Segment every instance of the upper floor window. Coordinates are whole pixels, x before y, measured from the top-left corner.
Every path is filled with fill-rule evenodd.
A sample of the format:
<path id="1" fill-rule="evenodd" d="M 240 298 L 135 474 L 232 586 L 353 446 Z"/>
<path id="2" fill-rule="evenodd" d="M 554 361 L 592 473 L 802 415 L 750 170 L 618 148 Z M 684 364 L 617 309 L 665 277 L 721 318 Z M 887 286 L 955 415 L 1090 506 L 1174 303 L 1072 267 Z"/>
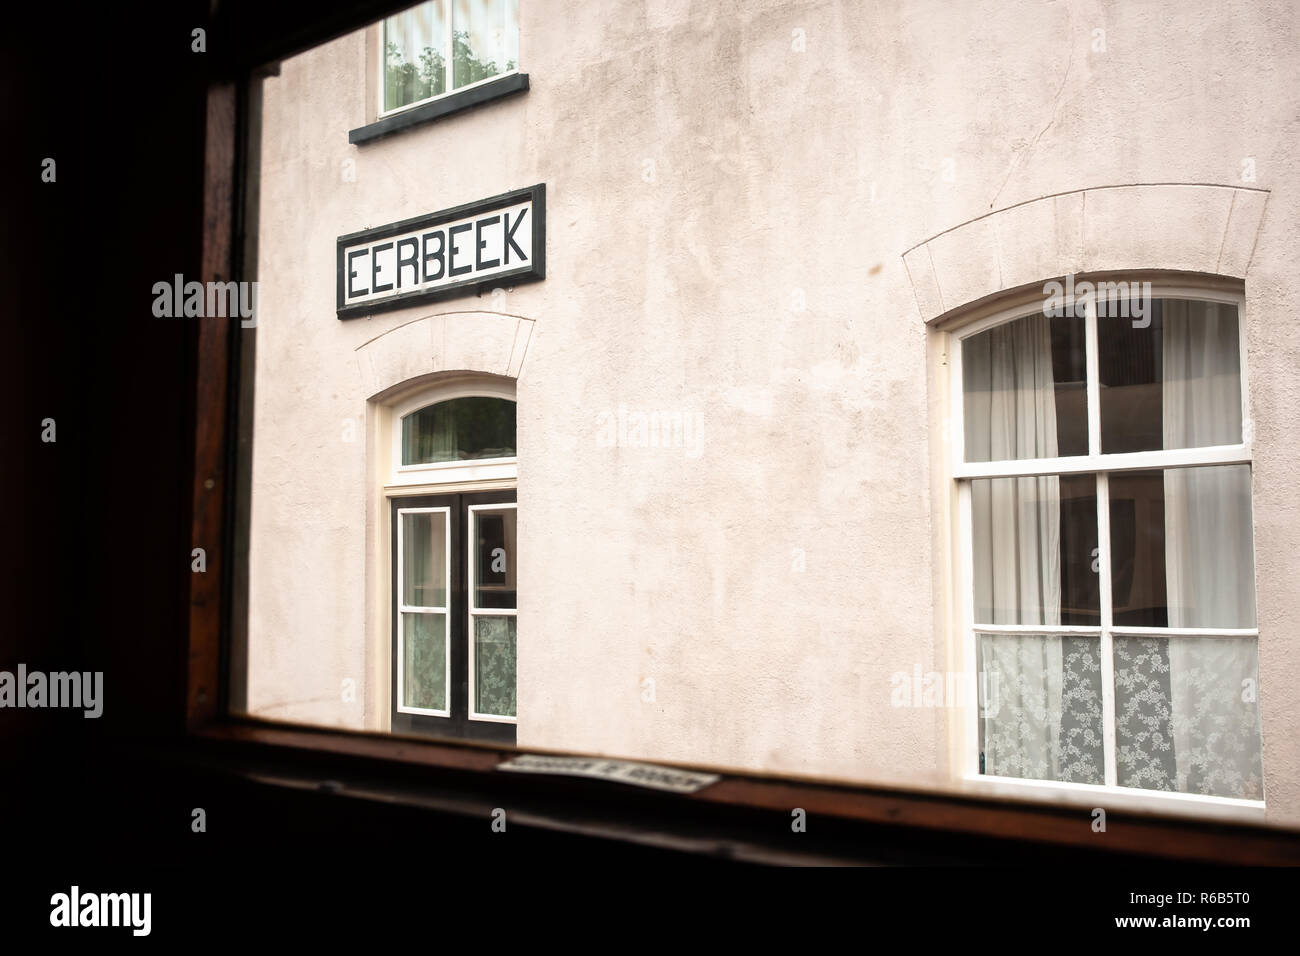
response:
<path id="1" fill-rule="evenodd" d="M 1241 332 L 1236 301 L 1207 301 L 1168 295 L 1118 311 L 1089 301 L 1059 317 L 1037 311 L 960 333 L 953 369 L 961 405 L 953 448 L 961 493 L 968 639 L 979 678 L 980 714 L 971 740 L 981 774 L 1262 800 L 1249 431 L 1245 426 Z"/>
<path id="2" fill-rule="evenodd" d="M 515 71 L 518 65 L 518 0 L 431 0 L 384 19 L 381 32 L 382 114 L 400 110 Z"/>

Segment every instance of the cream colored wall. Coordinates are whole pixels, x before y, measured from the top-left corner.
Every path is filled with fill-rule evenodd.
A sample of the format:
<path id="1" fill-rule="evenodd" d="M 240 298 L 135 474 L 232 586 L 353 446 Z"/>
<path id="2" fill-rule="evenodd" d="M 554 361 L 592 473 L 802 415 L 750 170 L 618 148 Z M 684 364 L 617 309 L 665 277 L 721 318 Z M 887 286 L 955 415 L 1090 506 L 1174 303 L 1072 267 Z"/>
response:
<path id="1" fill-rule="evenodd" d="M 1300 60 L 1293 3 L 1057 2 L 744 3 L 727 12 L 708 2 L 568 4 L 524 0 L 519 41 L 530 92 L 363 146 L 349 146 L 346 131 L 367 121 L 366 34 L 356 33 L 289 61 L 265 85 L 250 586 L 249 709 L 267 717 L 351 727 L 383 727 L 387 708 L 383 549 L 373 432 L 383 409 L 367 400 L 415 376 L 461 368 L 518 376 L 521 745 L 871 780 L 945 781 L 952 749 L 944 710 L 891 707 L 891 674 L 950 669 L 946 481 L 935 473 L 934 316 L 903 253 L 987 213 L 1059 194 L 1130 184 L 1195 183 L 1266 189 L 1245 269 L 1256 458 L 1255 505 L 1267 802 L 1272 819 L 1300 824 L 1300 549 L 1295 548 L 1299 352 L 1288 286 L 1300 263 Z M 547 278 L 497 297 L 464 297 L 343 323 L 335 319 L 335 237 L 540 182 L 547 186 Z M 607 448 L 598 439 L 597 416 L 619 408 L 701 415 L 702 449 Z M 1188 242 L 1224 241 L 1224 223 L 1193 214 L 1198 241 L 1182 220 L 1145 233 L 1128 268 L 1186 268 Z M 937 238 L 944 310 L 1013 281 L 961 256 L 946 264 Z M 1023 265 L 1039 236 L 1015 229 L 1000 239 Z M 1122 201 L 1098 241 L 1109 250 L 1127 222 Z M 356 703 L 342 702 L 341 681 L 357 680 Z M 1248 156 L 1258 179 L 1241 181 Z"/>

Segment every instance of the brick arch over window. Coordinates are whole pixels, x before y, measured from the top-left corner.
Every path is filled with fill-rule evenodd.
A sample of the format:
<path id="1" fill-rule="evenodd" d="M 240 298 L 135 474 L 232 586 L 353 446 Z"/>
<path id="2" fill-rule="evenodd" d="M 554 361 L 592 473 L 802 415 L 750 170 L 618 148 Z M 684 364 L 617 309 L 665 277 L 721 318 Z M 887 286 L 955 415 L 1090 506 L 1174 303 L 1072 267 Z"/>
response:
<path id="1" fill-rule="evenodd" d="M 1268 194 L 1266 190 L 1222 185 L 1174 184 L 1143 184 L 1091 188 L 1039 198 L 981 216 L 938 234 L 902 254 L 922 320 L 930 324 L 954 310 L 1013 289 L 1035 285 L 1060 276 L 1117 271 L 1166 270 L 1246 278 Z"/>
<path id="2" fill-rule="evenodd" d="M 519 376 L 531 337 L 534 321 L 526 317 L 491 311 L 459 311 L 429 315 L 401 325 L 364 343 L 355 350 L 361 395 L 374 397 L 410 381 L 441 372 L 475 372 L 514 378 Z"/>

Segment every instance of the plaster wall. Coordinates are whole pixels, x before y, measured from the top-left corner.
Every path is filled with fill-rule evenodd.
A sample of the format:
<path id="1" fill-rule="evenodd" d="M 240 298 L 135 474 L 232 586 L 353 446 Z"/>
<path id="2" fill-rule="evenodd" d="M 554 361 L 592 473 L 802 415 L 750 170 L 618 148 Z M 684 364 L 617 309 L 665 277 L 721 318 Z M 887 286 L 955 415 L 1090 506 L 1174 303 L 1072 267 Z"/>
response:
<path id="1" fill-rule="evenodd" d="M 250 571 L 248 709 L 261 717 L 382 730 L 387 712 L 382 509 L 374 457 L 382 396 L 406 380 L 443 371 L 474 370 L 517 378 L 520 566 L 519 745 L 926 786 L 952 784 L 951 715 L 943 709 L 891 706 L 892 674 L 950 669 L 947 481 L 935 471 L 937 334 L 926 323 L 993 293 L 1115 260 L 1114 268 L 1215 271 L 1245 279 L 1255 449 L 1254 496 L 1267 808 L 1272 821 L 1300 824 L 1300 550 L 1296 548 L 1300 345 L 1288 286 L 1300 265 L 1300 15 L 1292 2 L 809 2 L 522 2 L 519 36 L 530 92 L 354 148 L 346 134 L 372 117 L 369 36 L 361 31 L 289 60 L 265 82 Z M 539 283 L 341 322 L 335 312 L 335 237 L 537 183 L 547 184 L 547 278 Z M 620 409 L 699 416 L 698 448 L 605 447 L 597 422 Z M 1202 193 L 1112 189 L 1138 184 L 1208 184 Z"/>

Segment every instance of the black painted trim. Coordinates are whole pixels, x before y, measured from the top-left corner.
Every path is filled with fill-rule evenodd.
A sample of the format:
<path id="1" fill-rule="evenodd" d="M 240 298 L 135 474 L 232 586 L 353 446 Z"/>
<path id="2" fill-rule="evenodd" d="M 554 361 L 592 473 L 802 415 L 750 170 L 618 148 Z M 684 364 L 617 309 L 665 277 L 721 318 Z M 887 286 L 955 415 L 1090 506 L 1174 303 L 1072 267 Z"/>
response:
<path id="1" fill-rule="evenodd" d="M 344 320 L 402 308 L 418 302 L 460 297 L 475 289 L 481 294 L 497 287 L 510 286 L 545 279 L 545 184 L 538 184 L 436 212 L 340 236 L 336 241 L 336 312 L 339 319 Z M 473 277 L 431 289 L 417 290 L 378 300 L 345 307 L 345 248 L 360 241 L 377 240 L 510 206 L 526 200 L 532 203 L 532 260 L 529 265 L 482 277 Z"/>
<path id="2" fill-rule="evenodd" d="M 508 96 L 529 91 L 529 75 L 522 73 L 513 73 L 496 80 L 455 92 L 423 104 L 385 117 L 375 122 L 349 131 L 349 144 L 361 145 L 414 126 L 420 125 Z"/>

